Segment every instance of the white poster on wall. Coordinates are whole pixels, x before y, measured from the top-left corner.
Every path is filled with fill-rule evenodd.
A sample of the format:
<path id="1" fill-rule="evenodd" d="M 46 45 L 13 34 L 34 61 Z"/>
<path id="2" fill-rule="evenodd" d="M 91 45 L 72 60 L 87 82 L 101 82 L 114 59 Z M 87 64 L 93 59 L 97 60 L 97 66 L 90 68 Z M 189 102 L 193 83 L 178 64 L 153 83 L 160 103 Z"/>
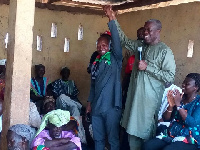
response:
<path id="1" fill-rule="evenodd" d="M 42 51 L 42 36 L 37 35 L 37 49 L 38 51 Z"/>
<path id="2" fill-rule="evenodd" d="M 80 24 L 78 28 L 78 40 L 83 40 L 83 26 Z"/>
<path id="3" fill-rule="evenodd" d="M 69 38 L 65 38 L 64 47 L 64 52 L 69 52 L 69 45 L 70 39 Z"/>
<path id="4" fill-rule="evenodd" d="M 56 23 L 52 23 L 51 30 L 51 37 L 53 38 L 57 37 L 57 24 Z"/>
<path id="5" fill-rule="evenodd" d="M 189 58 L 193 57 L 193 53 L 194 41 L 193 40 L 189 40 L 188 47 L 187 57 L 191 57 Z"/>
<path id="6" fill-rule="evenodd" d="M 10 33 L 6 33 L 4 41 L 5 43 L 5 47 L 7 50 L 8 46 L 9 34 Z"/>

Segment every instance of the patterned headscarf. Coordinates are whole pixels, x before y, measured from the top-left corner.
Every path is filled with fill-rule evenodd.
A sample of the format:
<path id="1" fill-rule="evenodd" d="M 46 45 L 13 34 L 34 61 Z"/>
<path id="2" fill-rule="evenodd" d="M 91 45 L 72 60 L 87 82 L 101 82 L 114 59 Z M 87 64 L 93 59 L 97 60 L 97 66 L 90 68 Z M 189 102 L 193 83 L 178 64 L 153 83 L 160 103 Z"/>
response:
<path id="1" fill-rule="evenodd" d="M 198 73 L 191 73 L 186 76 L 186 77 L 190 78 L 194 80 L 195 80 L 195 84 L 198 88 L 197 92 L 199 92 L 200 88 L 200 74 Z"/>
<path id="2" fill-rule="evenodd" d="M 16 134 L 21 136 L 25 138 L 30 142 L 28 143 L 31 143 L 35 135 L 35 130 L 29 126 L 24 124 L 15 124 L 17 125 L 13 125 L 13 126 L 9 128 L 9 131 L 15 132 Z"/>
<path id="3" fill-rule="evenodd" d="M 70 121 L 70 113 L 69 111 L 65 111 L 60 109 L 56 109 L 58 110 L 54 110 L 48 113 L 43 117 L 42 122 L 39 129 L 38 130 L 35 136 L 36 136 L 43 130 L 44 130 L 46 126 L 50 123 L 56 126 L 56 127 L 60 127 L 66 124 Z"/>

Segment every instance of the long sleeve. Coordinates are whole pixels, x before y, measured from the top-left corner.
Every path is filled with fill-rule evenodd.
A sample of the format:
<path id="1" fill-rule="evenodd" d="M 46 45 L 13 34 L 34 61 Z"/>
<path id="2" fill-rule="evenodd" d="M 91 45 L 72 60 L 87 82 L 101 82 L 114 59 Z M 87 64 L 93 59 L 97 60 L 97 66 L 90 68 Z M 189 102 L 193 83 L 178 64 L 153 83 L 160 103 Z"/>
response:
<path id="1" fill-rule="evenodd" d="M 81 146 L 81 142 L 79 137 L 77 137 L 73 134 L 71 133 L 73 132 L 63 131 L 62 132 L 62 138 L 70 138 L 71 140 L 70 141 L 72 142 L 78 147 L 77 150 L 81 150 L 82 149 Z"/>
<path id="2" fill-rule="evenodd" d="M 193 111 L 192 115 L 190 115 L 188 114 L 185 121 L 185 124 L 190 127 L 197 127 L 197 125 L 200 125 L 200 116 L 199 118 L 200 112 L 200 106 L 198 105 L 197 105 L 194 112 Z"/>
<path id="3" fill-rule="evenodd" d="M 89 95 L 88 102 L 92 102 L 94 98 L 95 94 L 95 81 L 91 79 L 90 93 Z"/>
<path id="4" fill-rule="evenodd" d="M 112 42 L 111 42 L 113 50 L 112 48 L 112 52 L 115 56 L 119 62 L 122 62 L 122 57 L 123 59 L 122 52 L 122 48 L 120 42 L 119 35 L 117 29 L 117 27 L 114 21 L 115 20 L 113 20 L 109 22 L 108 25 L 111 32 L 111 36 L 112 34 L 111 38 Z"/>
<path id="5" fill-rule="evenodd" d="M 49 139 L 50 140 L 51 139 L 47 130 L 42 130 L 44 131 L 40 132 L 40 134 L 39 134 L 33 139 L 31 147 L 33 148 L 34 147 L 40 145 L 46 145 L 44 144 L 45 142 L 45 138 Z"/>
<path id="6" fill-rule="evenodd" d="M 174 58 L 174 56 L 171 50 L 164 50 L 164 53 L 167 53 L 163 56 L 163 60 L 161 61 L 162 65 L 161 69 L 160 67 L 159 69 L 154 66 L 154 64 L 148 63 L 148 65 L 145 72 L 148 74 L 149 74 L 155 78 L 166 83 L 169 82 L 167 83 L 172 83 L 174 82 L 174 78 L 175 74 L 176 66 Z"/>
<path id="7" fill-rule="evenodd" d="M 78 90 L 76 85 L 74 81 L 72 79 L 73 89 L 72 96 L 77 98 L 78 93 L 79 95 L 79 90 Z"/>
<path id="8" fill-rule="evenodd" d="M 131 51 L 133 51 L 134 54 L 137 50 L 138 44 L 139 41 L 135 40 L 132 40 L 127 37 L 121 29 L 121 28 L 117 20 L 114 20 L 115 23 L 117 28 L 120 40 L 121 46 L 126 48 L 127 49 Z"/>

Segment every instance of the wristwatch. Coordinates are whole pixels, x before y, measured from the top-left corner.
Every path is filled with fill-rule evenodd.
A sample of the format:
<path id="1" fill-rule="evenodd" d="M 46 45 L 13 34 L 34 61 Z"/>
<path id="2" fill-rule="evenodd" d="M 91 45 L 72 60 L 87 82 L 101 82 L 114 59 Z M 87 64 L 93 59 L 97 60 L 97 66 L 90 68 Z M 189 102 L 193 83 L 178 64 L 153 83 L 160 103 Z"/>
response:
<path id="1" fill-rule="evenodd" d="M 183 106 L 181 105 L 179 106 L 177 106 L 177 110 L 183 109 Z"/>

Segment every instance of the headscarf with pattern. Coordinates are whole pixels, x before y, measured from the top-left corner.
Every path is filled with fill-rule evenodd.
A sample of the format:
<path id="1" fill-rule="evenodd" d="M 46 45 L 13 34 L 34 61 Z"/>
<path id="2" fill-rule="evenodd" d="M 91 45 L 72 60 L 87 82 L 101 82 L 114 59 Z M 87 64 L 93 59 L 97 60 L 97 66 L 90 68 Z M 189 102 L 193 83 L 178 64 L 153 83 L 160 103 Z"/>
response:
<path id="1" fill-rule="evenodd" d="M 35 136 L 36 136 L 43 130 L 44 130 L 46 126 L 50 123 L 56 126 L 56 127 L 60 127 L 66 124 L 70 121 L 70 113 L 69 111 L 65 111 L 60 109 L 56 109 L 58 110 L 54 110 L 48 113 L 43 117 L 42 122 L 39 129 L 38 130 Z"/>
<path id="2" fill-rule="evenodd" d="M 24 124 L 15 124 L 17 125 L 13 125 L 13 126 L 9 128 L 9 131 L 15 132 L 16 134 L 21 136 L 22 137 L 23 137 L 27 140 L 29 141 L 29 145 L 31 143 L 35 135 L 35 130 L 29 126 Z"/>

